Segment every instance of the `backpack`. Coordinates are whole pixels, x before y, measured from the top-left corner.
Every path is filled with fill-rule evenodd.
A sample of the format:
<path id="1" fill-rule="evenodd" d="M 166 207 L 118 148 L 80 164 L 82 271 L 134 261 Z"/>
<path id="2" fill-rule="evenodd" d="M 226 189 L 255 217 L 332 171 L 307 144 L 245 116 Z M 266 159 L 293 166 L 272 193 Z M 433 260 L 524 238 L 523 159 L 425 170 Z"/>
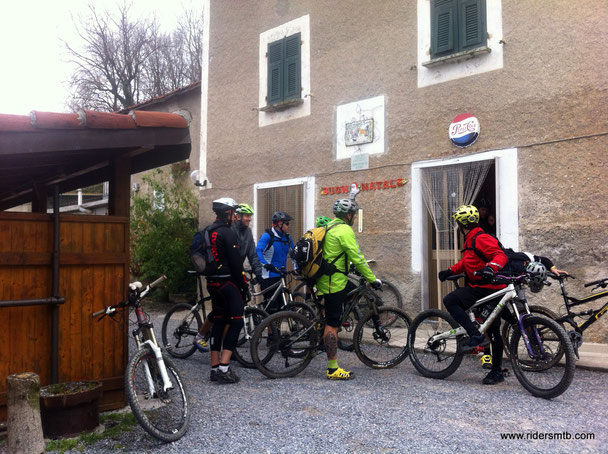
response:
<path id="1" fill-rule="evenodd" d="M 209 226 L 199 231 L 193 236 L 193 242 L 189 249 L 189 255 L 196 271 L 204 275 L 212 275 L 216 270 L 217 266 L 212 254 L 209 233 L 210 229 Z"/>
<path id="2" fill-rule="evenodd" d="M 265 230 L 266 234 L 267 232 L 270 238 L 269 241 L 264 249 L 263 253 L 264 253 L 271 247 L 275 240 L 275 236 L 273 231 L 270 228 Z M 290 237 L 288 233 L 287 236 L 286 240 L 278 240 L 279 242 L 284 243 L 290 244 Z"/>
<path id="3" fill-rule="evenodd" d="M 339 255 L 331 262 L 327 262 L 323 257 L 323 246 L 326 234 L 333 226 L 323 226 L 309 230 L 298 240 L 290 254 L 291 258 L 295 261 L 297 268 L 296 270 L 300 275 L 313 282 L 323 275 L 331 275 L 338 271 L 334 263 L 345 253 L 343 252 Z"/>
<path id="4" fill-rule="evenodd" d="M 483 232 L 478 232 L 472 239 L 470 248 L 466 248 L 462 251 L 469 250 L 473 250 L 478 257 L 487 263 L 490 260 L 482 254 L 475 246 L 477 236 L 484 234 L 491 236 L 498 242 L 498 245 L 503 251 L 507 257 L 508 261 L 502 269 L 501 271 L 514 275 L 518 275 L 524 272 L 527 263 L 534 261 L 534 255 L 524 252 L 517 252 L 510 248 L 505 248 L 497 237 L 489 233 Z"/>

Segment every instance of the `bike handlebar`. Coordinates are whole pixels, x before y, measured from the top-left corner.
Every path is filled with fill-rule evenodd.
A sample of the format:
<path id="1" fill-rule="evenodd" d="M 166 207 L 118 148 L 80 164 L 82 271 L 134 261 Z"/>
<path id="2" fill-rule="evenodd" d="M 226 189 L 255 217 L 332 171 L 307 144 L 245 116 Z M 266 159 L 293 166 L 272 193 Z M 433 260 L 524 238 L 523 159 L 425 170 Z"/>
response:
<path id="1" fill-rule="evenodd" d="M 589 287 L 595 285 L 604 288 L 607 286 L 608 286 L 608 278 L 605 278 L 601 279 L 584 284 L 584 287 Z"/>
<path id="2" fill-rule="evenodd" d="M 150 288 L 153 288 L 157 286 L 162 281 L 167 279 L 166 275 L 163 275 L 156 280 L 150 284 L 149 285 Z"/>

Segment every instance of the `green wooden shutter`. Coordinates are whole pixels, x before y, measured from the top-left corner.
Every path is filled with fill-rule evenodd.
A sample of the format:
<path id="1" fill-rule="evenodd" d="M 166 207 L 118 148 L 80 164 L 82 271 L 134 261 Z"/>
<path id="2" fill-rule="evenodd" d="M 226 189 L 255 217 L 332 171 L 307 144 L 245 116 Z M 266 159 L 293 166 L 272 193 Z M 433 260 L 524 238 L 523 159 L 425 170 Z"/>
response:
<path id="1" fill-rule="evenodd" d="M 485 0 L 460 0 L 459 9 L 459 39 L 460 45 L 458 49 L 462 51 L 478 47 L 485 46 L 487 42 Z"/>
<path id="2" fill-rule="evenodd" d="M 301 45 L 300 32 L 285 39 L 284 79 L 285 83 L 284 100 L 297 99 L 301 98 Z"/>
<path id="3" fill-rule="evenodd" d="M 283 57 L 284 39 L 268 44 L 268 52 L 267 56 L 268 62 L 268 73 L 267 78 L 268 82 L 267 99 L 267 104 L 269 105 L 281 101 L 283 98 L 283 73 L 282 69 Z"/>
<path id="4" fill-rule="evenodd" d="M 431 58 L 433 58 L 456 52 L 458 46 L 457 39 L 457 0 L 436 0 L 432 2 L 431 19 Z"/>

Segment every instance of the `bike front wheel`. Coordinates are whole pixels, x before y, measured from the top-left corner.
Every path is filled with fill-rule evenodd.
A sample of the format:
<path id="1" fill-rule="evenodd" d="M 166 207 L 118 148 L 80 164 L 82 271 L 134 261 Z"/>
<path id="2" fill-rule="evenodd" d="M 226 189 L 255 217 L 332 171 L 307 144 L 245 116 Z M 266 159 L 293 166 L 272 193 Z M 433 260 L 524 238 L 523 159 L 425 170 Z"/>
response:
<path id="1" fill-rule="evenodd" d="M 197 310 L 192 310 L 193 306 L 187 303 L 180 303 L 172 307 L 167 313 L 163 320 L 161 330 L 161 336 L 164 348 L 171 356 L 182 359 L 187 358 L 197 350 L 194 343 L 196 334 L 197 334 L 203 323 Z"/>
<path id="2" fill-rule="evenodd" d="M 256 328 L 268 315 L 265 311 L 256 307 L 246 307 L 244 313 L 244 320 L 243 327 L 240 332 L 236 347 L 233 351 L 233 356 L 243 367 L 250 368 L 256 368 L 251 357 L 251 350 L 250 341 Z"/>
<path id="3" fill-rule="evenodd" d="M 518 324 L 514 329 L 510 344 L 511 361 L 515 375 L 525 389 L 535 396 L 548 399 L 556 397 L 565 392 L 573 380 L 576 364 L 576 359 L 570 339 L 559 323 L 545 317 L 533 315 L 522 319 L 524 336 Z M 559 355 L 561 360 L 555 361 Z"/>
<path id="4" fill-rule="evenodd" d="M 370 313 L 359 321 L 354 333 L 354 350 L 360 360 L 369 367 L 376 368 L 391 368 L 399 364 L 408 356 L 408 334 L 411 322 L 408 315 L 403 311 L 397 308 L 387 307 L 378 308 L 378 314 Z"/>
<path id="5" fill-rule="evenodd" d="M 501 328 L 501 336 L 503 340 L 504 349 L 507 359 L 510 359 L 510 341 L 516 324 L 512 325 L 508 322 L 504 322 Z M 535 305 L 530 305 L 529 310 L 532 315 L 541 315 L 553 320 L 557 320 L 559 317 L 556 313 L 549 309 L 543 306 Z M 556 362 L 560 360 L 563 354 L 554 355 L 556 356 L 554 358 Z"/>
<path id="6" fill-rule="evenodd" d="M 144 347 L 136 352 L 130 359 L 125 376 L 125 390 L 127 399 L 134 415 L 144 430 L 155 438 L 164 442 L 174 442 L 184 435 L 189 425 L 191 414 L 186 387 L 175 367 L 166 354 L 162 353 L 162 357 L 172 388 L 165 389 L 158 362 L 152 350 L 148 347 Z"/>
<path id="7" fill-rule="evenodd" d="M 257 327 L 251 340 L 251 357 L 257 369 L 269 379 L 293 377 L 306 368 L 311 361 L 319 341 L 315 323 L 301 313 L 290 311 L 280 311 L 263 320 Z"/>
<path id="8" fill-rule="evenodd" d="M 414 319 L 409 330 L 408 345 L 409 356 L 413 365 L 420 374 L 429 378 L 442 379 L 448 377 L 457 370 L 462 361 L 462 355 L 460 351 L 460 342 L 463 335 L 448 335 L 450 331 L 459 327 L 458 323 L 453 319 L 449 313 L 435 309 L 422 312 Z M 447 335 L 438 340 L 431 339 L 440 333 Z"/>

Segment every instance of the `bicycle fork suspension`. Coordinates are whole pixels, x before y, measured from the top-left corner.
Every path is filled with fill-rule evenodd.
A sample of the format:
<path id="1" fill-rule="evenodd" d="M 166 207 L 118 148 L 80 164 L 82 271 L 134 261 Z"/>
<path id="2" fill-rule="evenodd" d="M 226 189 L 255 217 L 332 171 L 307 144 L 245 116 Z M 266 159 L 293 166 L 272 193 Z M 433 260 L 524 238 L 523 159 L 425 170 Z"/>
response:
<path id="1" fill-rule="evenodd" d="M 529 356 L 534 359 L 538 356 L 542 357 L 544 354 L 544 347 L 541 340 L 536 326 L 533 326 L 532 331 L 536 340 L 537 344 L 539 348 L 539 355 L 535 354 L 532 348 L 529 337 L 524 328 L 523 322 L 526 317 L 532 314 L 522 314 L 518 320 L 518 324 L 528 352 Z"/>
<path id="2" fill-rule="evenodd" d="M 168 376 L 165 364 L 161 353 L 161 349 L 150 340 L 146 340 L 142 345 L 148 344 L 152 350 L 154 354 L 161 377 L 163 381 L 163 391 L 165 392 L 173 388 L 173 384 Z M 154 383 L 148 362 L 144 362 L 144 368 L 147 381 L 151 396 L 154 395 L 155 391 Z"/>

